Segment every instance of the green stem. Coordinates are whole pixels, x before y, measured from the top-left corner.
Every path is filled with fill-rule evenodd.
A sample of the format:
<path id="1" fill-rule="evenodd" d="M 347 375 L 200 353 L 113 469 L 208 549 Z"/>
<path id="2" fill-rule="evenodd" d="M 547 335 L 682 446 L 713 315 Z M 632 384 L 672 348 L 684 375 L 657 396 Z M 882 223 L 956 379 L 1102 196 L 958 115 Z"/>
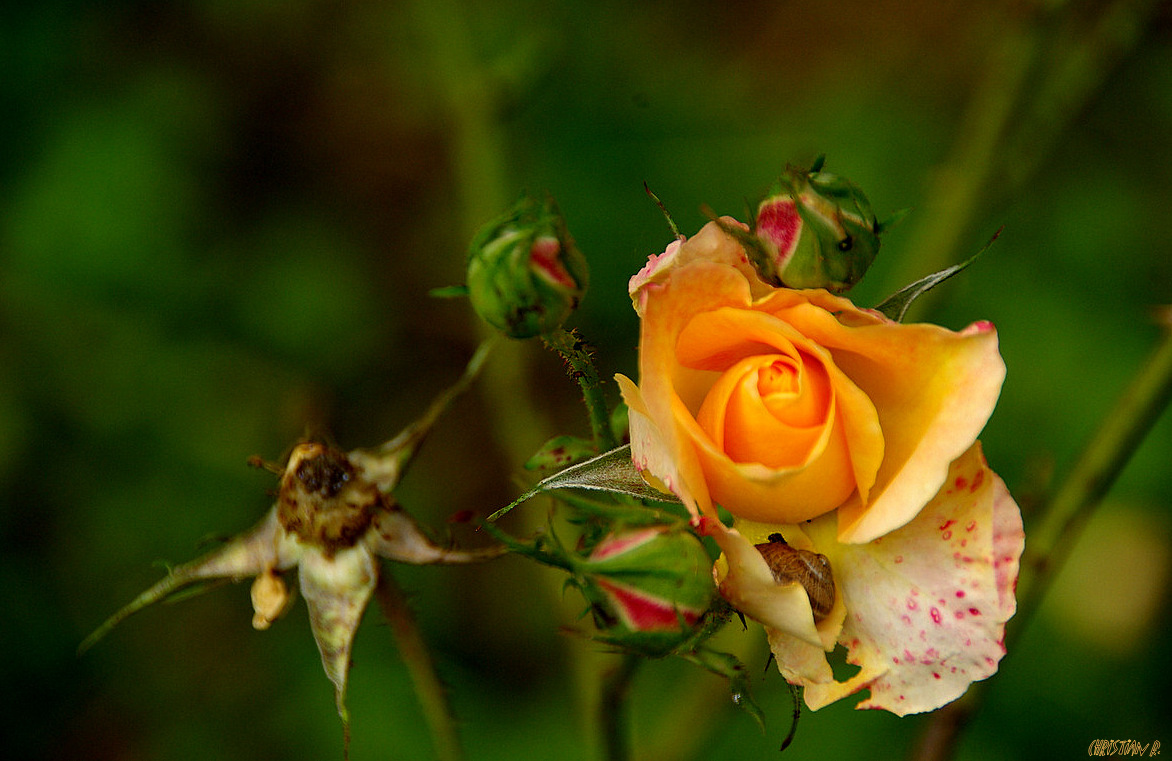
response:
<path id="1" fill-rule="evenodd" d="M 1018 596 L 1021 601 L 1017 614 L 1007 629 L 1007 643 L 1018 637 L 1038 607 L 1044 595 L 1087 521 L 1118 477 L 1172 398 L 1172 308 L 1166 308 L 1160 318 L 1163 332 L 1160 342 L 1083 451 L 1069 475 L 1049 501 L 1039 525 L 1031 528 L 1023 563 L 1023 585 L 1019 585 Z"/>
<path id="2" fill-rule="evenodd" d="M 604 761 L 627 761 L 631 758 L 629 716 L 627 699 L 632 680 L 643 659 L 637 655 L 626 653 L 620 656 L 620 660 L 604 675 L 600 688 L 597 716 L 600 747 Z"/>
<path id="3" fill-rule="evenodd" d="M 587 408 L 594 441 L 599 452 L 606 452 L 615 448 L 617 444 L 610 426 L 609 410 L 597 370 L 593 362 L 588 345 L 573 331 L 559 329 L 543 336 L 543 340 L 547 347 L 557 352 L 565 361 L 568 373 L 576 380 L 582 391 Z"/>
<path id="4" fill-rule="evenodd" d="M 461 761 L 464 757 L 445 690 L 435 670 L 433 661 L 401 589 L 389 573 L 383 572 L 380 577 L 375 593 L 382 613 L 390 627 L 403 661 L 407 668 L 432 736 L 436 757 L 440 761 Z"/>
<path id="5" fill-rule="evenodd" d="M 363 465 L 366 476 L 376 483 L 382 492 L 391 493 L 416 455 L 421 445 L 437 422 L 447 411 L 454 401 L 468 389 L 478 377 L 490 353 L 502 340 L 498 334 L 492 334 L 484 339 L 456 382 L 438 395 L 421 416 L 406 427 L 392 439 L 375 448 L 363 452 L 364 458 Z"/>
<path id="6" fill-rule="evenodd" d="M 449 153 L 454 186 L 459 199 L 458 223 L 462 240 L 471 240 L 481 225 L 504 211 L 515 192 L 508 177 L 508 139 L 498 117 L 503 108 L 500 86 L 476 55 L 478 36 L 468 21 L 465 5 L 457 0 L 416 0 L 410 5 L 427 54 L 420 64 L 433 74 L 435 87 L 445 103 L 444 124 L 450 131 Z M 504 341 L 495 350 L 495 359 L 485 367 L 478 388 L 492 417 L 491 431 L 496 445 L 508 463 L 526 462 L 553 427 L 530 393 L 519 391 L 529 386 L 534 353 L 531 342 Z M 595 699 L 596 663 L 602 656 L 588 640 L 567 639 L 563 642 L 569 656 L 577 704 L 583 709 Z M 567 620 L 574 620 L 578 612 L 551 573 L 536 576 L 544 585 L 545 593 Z M 527 530 L 541 530 L 544 520 L 538 511 L 529 511 Z M 472 315 L 483 336 L 492 330 Z"/>

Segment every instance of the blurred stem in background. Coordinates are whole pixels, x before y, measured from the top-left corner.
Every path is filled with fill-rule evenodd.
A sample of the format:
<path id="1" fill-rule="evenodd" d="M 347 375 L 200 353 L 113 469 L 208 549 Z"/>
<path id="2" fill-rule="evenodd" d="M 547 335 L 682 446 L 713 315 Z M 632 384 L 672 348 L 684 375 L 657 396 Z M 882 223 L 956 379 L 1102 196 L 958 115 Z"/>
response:
<path id="1" fill-rule="evenodd" d="M 1006 641 L 1011 642 L 1020 637 L 1089 518 L 1105 496 L 1172 399 L 1172 306 L 1161 307 L 1157 317 L 1163 333 L 1157 346 L 1084 449 L 1069 475 L 1048 500 L 1031 533 L 1023 560 L 1024 574 L 1018 589 L 1019 611 L 1007 628 Z"/>
<path id="2" fill-rule="evenodd" d="M 1100 92 L 1109 74 L 1139 41 L 1160 4 L 1154 0 L 1120 0 L 1103 4 L 1037 1 L 1007 4 L 988 61 L 959 125 L 951 155 L 936 170 L 925 195 L 926 203 L 912 214 L 918 224 L 909 237 L 895 280 L 900 286 L 967 258 L 969 242 L 985 236 L 974 228 L 992 210 L 1003 210 L 1043 165 L 1065 129 Z M 920 311 L 943 295 L 935 290 L 917 302 Z"/>
<path id="3" fill-rule="evenodd" d="M 601 689 L 598 711 L 598 725 L 602 733 L 603 757 L 611 761 L 631 761 L 629 716 L 625 709 L 631 682 L 643 659 L 638 655 L 626 653 L 605 673 Z"/>
<path id="4" fill-rule="evenodd" d="M 411 677 L 414 688 L 430 730 L 437 761 L 461 761 L 464 757 L 455 724 L 445 690 L 434 668 L 434 664 L 405 596 L 391 574 L 381 573 L 375 593 L 381 611 L 393 634 L 401 657 Z"/>
<path id="5" fill-rule="evenodd" d="M 919 275 L 911 267 L 935 271 L 959 258 L 958 248 L 970 239 L 978 216 L 1013 199 L 1041 166 L 1068 124 L 1100 92 L 1110 71 L 1137 44 L 1159 4 L 1150 0 L 1122 0 L 1101 6 L 1084 6 L 1068 2 L 1015 6 L 1016 17 L 1007 24 L 963 120 L 953 154 L 939 170 L 927 195 L 929 203 L 916 217 L 923 221 L 907 246 L 914 255 L 905 259 L 902 277 L 908 281 Z M 1166 310 L 1159 315 L 1163 332 L 1160 344 L 1083 451 L 1074 468 L 1026 528 L 1027 542 L 1018 591 L 1019 609 L 1005 631 L 1009 651 L 1028 625 L 1084 526 L 1172 397 L 1172 325 Z M 990 682 L 983 682 L 929 718 L 911 756 L 918 761 L 939 761 L 954 757 L 961 734 L 981 704 Z"/>
<path id="6" fill-rule="evenodd" d="M 460 199 L 459 227 L 462 241 L 470 241 L 480 227 L 507 207 L 514 191 L 506 168 L 507 140 L 498 120 L 503 108 L 501 82 L 490 75 L 489 68 L 481 59 L 465 6 L 458 0 L 416 0 L 412 5 L 413 17 L 430 58 L 423 62 L 433 74 L 433 83 L 447 119 L 452 181 Z M 530 342 L 507 340 L 486 369 L 480 387 L 491 415 L 496 447 L 510 464 L 526 462 L 542 442 L 534 437 L 553 435 L 554 426 L 533 403 L 528 388 L 532 355 Z M 575 683 L 579 715 L 626 723 L 617 706 L 605 712 L 599 709 L 602 669 L 614 657 L 601 653 L 589 640 L 567 638 L 566 644 Z M 555 609 L 566 607 L 560 580 L 545 574 L 547 594 Z M 602 745 L 612 730 L 604 726 L 588 731 L 587 742 Z M 542 527 L 545 518 L 531 510 L 532 530 Z M 475 319 L 477 331 L 491 330 L 485 324 Z M 634 672 L 622 670 L 628 679 Z M 585 755 L 593 757 L 601 748 Z"/>

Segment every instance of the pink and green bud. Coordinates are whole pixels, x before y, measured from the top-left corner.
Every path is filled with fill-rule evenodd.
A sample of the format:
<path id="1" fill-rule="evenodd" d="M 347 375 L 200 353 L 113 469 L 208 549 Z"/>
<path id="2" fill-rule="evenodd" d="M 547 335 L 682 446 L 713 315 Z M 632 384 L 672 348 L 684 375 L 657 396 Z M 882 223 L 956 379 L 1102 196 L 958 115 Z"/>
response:
<path id="1" fill-rule="evenodd" d="M 754 240 L 746 241 L 746 252 L 762 280 L 772 285 L 793 288 L 824 288 L 833 292 L 843 292 L 854 286 L 866 272 L 878 254 L 880 226 L 865 195 L 850 181 L 821 170 L 822 161 L 819 157 L 811 170 L 789 167 L 767 198 L 759 204 L 753 226 Z"/>
<path id="2" fill-rule="evenodd" d="M 467 285 L 473 307 L 482 319 L 512 338 L 528 338 L 550 332 L 559 327 L 577 306 L 587 288 L 588 272 L 585 260 L 574 244 L 552 199 L 540 201 L 525 196 L 508 213 L 485 226 L 472 242 L 468 258 Z"/>
<path id="3" fill-rule="evenodd" d="M 591 605 L 595 620 L 602 630 L 600 640 L 650 655 L 665 655 L 695 635 L 715 597 L 715 588 L 711 572 L 712 562 L 700 540 L 688 530 L 659 525 L 615 532 L 602 539 L 587 556 L 574 564 L 580 589 Z"/>

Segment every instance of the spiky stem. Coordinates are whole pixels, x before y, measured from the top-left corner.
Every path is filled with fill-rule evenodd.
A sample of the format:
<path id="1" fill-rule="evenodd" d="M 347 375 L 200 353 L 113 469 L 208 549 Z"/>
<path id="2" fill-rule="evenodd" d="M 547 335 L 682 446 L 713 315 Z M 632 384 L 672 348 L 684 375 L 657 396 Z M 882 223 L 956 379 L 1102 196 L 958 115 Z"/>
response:
<path id="1" fill-rule="evenodd" d="M 573 331 L 559 329 L 542 337 L 546 346 L 557 353 L 564 359 L 568 373 L 580 386 L 588 412 L 594 442 L 599 452 L 608 452 L 617 445 L 610 427 L 609 412 L 599 375 L 593 361 L 589 346 Z"/>

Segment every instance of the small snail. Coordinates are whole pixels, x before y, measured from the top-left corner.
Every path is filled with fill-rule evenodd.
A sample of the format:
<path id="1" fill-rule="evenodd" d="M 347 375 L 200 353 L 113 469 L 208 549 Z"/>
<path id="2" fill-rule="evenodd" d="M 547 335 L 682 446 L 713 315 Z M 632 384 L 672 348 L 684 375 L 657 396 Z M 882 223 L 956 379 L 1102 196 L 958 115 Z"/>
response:
<path id="1" fill-rule="evenodd" d="M 824 555 L 806 550 L 796 549 L 787 544 L 780 533 L 769 534 L 768 542 L 755 545 L 766 561 L 778 584 L 799 583 L 808 595 L 815 622 L 819 622 L 829 614 L 835 599 L 835 585 L 829 560 Z"/>

